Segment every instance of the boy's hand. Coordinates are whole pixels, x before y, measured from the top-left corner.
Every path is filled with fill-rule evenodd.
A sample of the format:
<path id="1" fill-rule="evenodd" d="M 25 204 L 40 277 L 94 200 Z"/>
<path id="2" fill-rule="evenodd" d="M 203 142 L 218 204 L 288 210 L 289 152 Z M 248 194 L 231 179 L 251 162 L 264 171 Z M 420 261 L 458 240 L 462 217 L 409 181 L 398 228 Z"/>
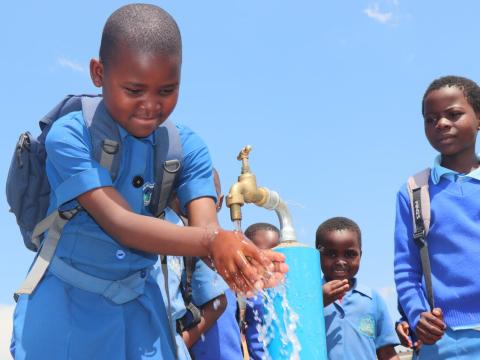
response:
<path id="1" fill-rule="evenodd" d="M 443 320 L 443 316 L 442 312 L 440 308 L 436 308 L 429 312 L 423 312 L 420 317 L 419 321 L 416 328 L 416 334 L 418 338 L 422 343 L 429 344 L 433 344 L 443 337 L 446 327 L 446 325 Z"/>
<path id="2" fill-rule="evenodd" d="M 342 280 L 333 280 L 326 283 L 322 286 L 323 294 L 323 303 L 324 307 L 328 306 L 336 300 L 342 298 L 349 289 L 349 283 L 347 278 Z"/>
<path id="3" fill-rule="evenodd" d="M 217 271 L 234 291 L 248 294 L 266 287 L 272 287 L 278 284 L 283 278 L 288 269 L 286 264 L 284 255 L 270 250 L 266 251 L 261 251 L 249 240 L 241 232 L 220 230 L 211 239 L 209 250 L 209 255 Z"/>

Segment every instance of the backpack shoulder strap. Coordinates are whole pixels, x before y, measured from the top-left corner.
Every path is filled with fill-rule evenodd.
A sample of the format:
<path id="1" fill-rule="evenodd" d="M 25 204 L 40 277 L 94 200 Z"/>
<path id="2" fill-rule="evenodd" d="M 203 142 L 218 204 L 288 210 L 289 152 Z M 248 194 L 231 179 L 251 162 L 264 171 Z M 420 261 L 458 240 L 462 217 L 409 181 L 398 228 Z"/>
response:
<path id="1" fill-rule="evenodd" d="M 414 240 L 419 249 L 420 253 L 423 275 L 424 275 L 427 300 L 432 310 L 434 307 L 434 300 L 431 276 L 431 269 L 428 250 L 428 245 L 426 239 L 427 234 L 429 230 L 431 217 L 430 212 L 430 199 L 428 187 L 428 181 L 430 177 L 430 168 L 428 168 L 410 177 L 407 182 L 407 187 L 409 195 L 412 215 L 413 235 Z"/>
<path id="2" fill-rule="evenodd" d="M 175 125 L 167 119 L 155 132 L 155 185 L 149 207 L 151 213 L 156 217 L 161 217 L 171 198 L 176 178 L 182 168 L 183 156 L 181 141 L 179 133 Z"/>
<path id="3" fill-rule="evenodd" d="M 120 154 L 121 140 L 118 127 L 115 122 L 108 113 L 105 107 L 103 99 L 100 95 L 94 96 L 85 95 L 81 97 L 83 117 L 90 134 L 93 150 L 94 158 L 104 167 L 108 170 L 113 180 L 117 177 L 120 165 Z"/>

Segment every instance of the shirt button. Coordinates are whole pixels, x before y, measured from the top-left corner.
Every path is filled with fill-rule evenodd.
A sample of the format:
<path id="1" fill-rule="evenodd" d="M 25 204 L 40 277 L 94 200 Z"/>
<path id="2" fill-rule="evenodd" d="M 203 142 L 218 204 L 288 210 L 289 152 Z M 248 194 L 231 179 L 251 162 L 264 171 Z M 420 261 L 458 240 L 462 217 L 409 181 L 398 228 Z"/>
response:
<path id="1" fill-rule="evenodd" d="M 147 273 L 145 269 L 143 270 L 141 270 L 140 275 L 140 276 L 142 279 L 146 277 Z"/>
<path id="2" fill-rule="evenodd" d="M 118 250 L 117 249 L 116 254 L 117 259 L 121 260 L 125 258 L 126 255 L 124 251 L 122 250 Z"/>
<path id="3" fill-rule="evenodd" d="M 138 175 L 134 177 L 132 181 L 132 185 L 136 188 L 140 188 L 144 183 L 144 178 Z"/>

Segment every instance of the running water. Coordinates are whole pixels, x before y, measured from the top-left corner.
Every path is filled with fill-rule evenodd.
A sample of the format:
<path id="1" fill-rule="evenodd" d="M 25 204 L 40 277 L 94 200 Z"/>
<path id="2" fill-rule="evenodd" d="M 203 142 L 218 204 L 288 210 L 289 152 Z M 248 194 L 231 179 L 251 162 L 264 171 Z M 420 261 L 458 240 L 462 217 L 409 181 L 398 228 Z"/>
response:
<path id="1" fill-rule="evenodd" d="M 274 288 L 257 294 L 257 296 L 263 296 L 264 313 L 263 323 L 257 313 L 254 318 L 257 320 L 257 328 L 259 335 L 259 339 L 263 344 L 265 352 L 263 360 L 272 360 L 278 357 L 278 354 L 269 354 L 269 345 L 273 338 L 280 338 L 281 342 L 280 354 L 282 359 L 295 360 L 300 360 L 301 345 L 296 333 L 299 317 L 291 307 L 288 302 L 285 284 L 281 284 Z M 281 304 L 281 310 L 279 315 L 275 310 L 276 304 Z"/>
<path id="2" fill-rule="evenodd" d="M 234 225 L 234 230 L 240 232 L 242 232 L 241 224 L 241 220 L 235 220 L 233 221 Z"/>

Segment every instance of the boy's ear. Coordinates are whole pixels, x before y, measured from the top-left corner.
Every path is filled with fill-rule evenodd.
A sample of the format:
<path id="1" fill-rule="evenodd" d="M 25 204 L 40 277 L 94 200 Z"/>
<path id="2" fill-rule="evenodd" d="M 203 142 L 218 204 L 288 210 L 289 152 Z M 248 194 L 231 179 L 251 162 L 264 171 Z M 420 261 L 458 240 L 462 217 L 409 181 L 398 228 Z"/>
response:
<path id="1" fill-rule="evenodd" d="M 103 83 L 104 67 L 103 65 L 98 59 L 92 58 L 90 62 L 90 74 L 93 84 L 97 87 L 102 87 Z"/>

